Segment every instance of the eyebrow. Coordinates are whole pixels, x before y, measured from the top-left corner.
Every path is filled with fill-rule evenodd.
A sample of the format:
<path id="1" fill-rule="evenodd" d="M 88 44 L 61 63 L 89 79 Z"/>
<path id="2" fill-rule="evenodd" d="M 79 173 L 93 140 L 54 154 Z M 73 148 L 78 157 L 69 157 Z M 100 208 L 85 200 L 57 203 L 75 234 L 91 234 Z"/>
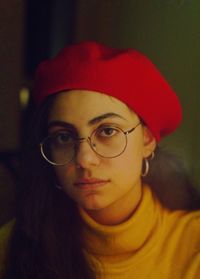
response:
<path id="1" fill-rule="evenodd" d="M 107 113 L 106 113 L 102 115 L 96 117 L 90 120 L 89 119 L 88 125 L 90 125 L 90 126 L 98 123 L 105 119 L 110 118 L 119 118 L 125 120 L 126 120 L 125 118 L 118 114 L 111 112 Z"/>
<path id="2" fill-rule="evenodd" d="M 120 115 L 112 112 L 109 112 L 93 118 L 94 119 L 89 120 L 88 123 L 89 126 L 92 126 L 101 122 L 102 120 L 110 118 L 119 118 L 124 120 L 127 121 L 127 119 Z M 48 129 L 52 128 L 50 127 L 61 126 L 67 128 L 74 128 L 74 125 L 71 124 L 64 121 L 58 120 L 53 121 L 55 120 L 48 122 Z"/>

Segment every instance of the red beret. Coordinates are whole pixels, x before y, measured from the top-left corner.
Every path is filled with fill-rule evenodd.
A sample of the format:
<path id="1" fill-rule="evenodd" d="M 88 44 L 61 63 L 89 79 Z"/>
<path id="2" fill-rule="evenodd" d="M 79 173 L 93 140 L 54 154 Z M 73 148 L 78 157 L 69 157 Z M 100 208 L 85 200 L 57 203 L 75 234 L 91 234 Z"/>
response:
<path id="1" fill-rule="evenodd" d="M 133 49 L 116 49 L 105 46 L 96 42 L 87 41 L 74 45 L 68 46 L 61 50 L 55 58 L 42 62 L 38 67 L 36 74 L 36 79 L 34 95 L 37 104 L 41 104 L 47 96 L 64 90 L 79 89 L 101 92 L 114 97 L 127 104 L 147 125 L 155 137 L 158 142 L 162 137 L 174 131 L 181 122 L 182 114 L 181 106 L 175 93 L 158 70 L 146 56 L 139 52 Z"/>

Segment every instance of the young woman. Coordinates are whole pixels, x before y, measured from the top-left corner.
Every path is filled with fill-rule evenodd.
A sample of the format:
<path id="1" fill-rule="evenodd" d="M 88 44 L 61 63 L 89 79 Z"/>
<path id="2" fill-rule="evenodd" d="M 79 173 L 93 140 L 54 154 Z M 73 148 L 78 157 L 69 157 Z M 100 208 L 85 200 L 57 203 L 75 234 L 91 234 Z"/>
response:
<path id="1" fill-rule="evenodd" d="M 162 151 L 158 146 L 159 141 L 178 127 L 181 121 L 181 107 L 177 96 L 159 72 L 147 57 L 132 49 L 119 50 L 110 48 L 95 42 L 83 42 L 65 48 L 54 58 L 39 65 L 37 72 L 34 96 L 38 109 L 31 127 L 32 131 L 23 169 L 25 173 L 23 186 L 19 191 L 16 219 L 1 230 L 1 253 L 2 279 L 44 278 L 46 279 L 61 278 L 148 279 L 200 279 L 200 224 L 199 197 L 183 168 L 181 162 L 172 155 Z"/>

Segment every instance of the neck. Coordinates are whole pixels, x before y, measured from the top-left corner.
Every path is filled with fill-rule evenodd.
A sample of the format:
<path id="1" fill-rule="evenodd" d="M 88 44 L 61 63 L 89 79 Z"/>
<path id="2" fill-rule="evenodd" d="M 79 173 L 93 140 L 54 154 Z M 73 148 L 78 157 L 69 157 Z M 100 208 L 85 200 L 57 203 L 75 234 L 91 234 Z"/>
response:
<path id="1" fill-rule="evenodd" d="M 130 218 L 138 206 L 142 196 L 142 188 L 141 183 L 139 183 L 133 187 L 130 191 L 119 200 L 105 208 L 98 210 L 85 210 L 90 217 L 98 223 L 104 225 L 117 225 L 126 221 Z"/>

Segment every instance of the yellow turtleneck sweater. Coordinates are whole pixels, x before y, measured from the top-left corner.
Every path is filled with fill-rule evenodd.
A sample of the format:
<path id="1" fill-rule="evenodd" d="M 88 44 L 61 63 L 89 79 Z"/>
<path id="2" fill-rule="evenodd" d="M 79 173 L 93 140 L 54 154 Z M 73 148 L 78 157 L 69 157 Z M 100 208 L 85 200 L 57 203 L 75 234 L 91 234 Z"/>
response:
<path id="1" fill-rule="evenodd" d="M 100 279 L 200 279 L 200 211 L 193 212 L 175 211 L 170 211 L 162 207 L 152 194 L 148 186 L 144 186 L 142 199 L 137 209 L 129 220 L 119 225 L 111 226 L 100 225 L 93 220 L 82 210 L 80 211 L 85 224 L 83 233 L 86 241 L 86 256 L 96 265 L 97 273 Z M 0 271 L 3 267 L 3 263 L 6 249 L 13 224 L 12 223 L 0 229 Z"/>
<path id="2" fill-rule="evenodd" d="M 86 240 L 86 255 L 96 266 L 100 278 L 105 279 L 196 279 L 200 279 L 200 211 L 193 212 L 175 211 L 170 211 L 162 207 L 158 201 L 153 196 L 148 186 L 144 186 L 143 191 L 143 196 L 140 204 L 137 209 L 129 220 L 119 225 L 111 226 L 100 225 L 92 219 L 82 210 L 80 211 L 85 224 L 84 232 L 84 236 Z"/>

